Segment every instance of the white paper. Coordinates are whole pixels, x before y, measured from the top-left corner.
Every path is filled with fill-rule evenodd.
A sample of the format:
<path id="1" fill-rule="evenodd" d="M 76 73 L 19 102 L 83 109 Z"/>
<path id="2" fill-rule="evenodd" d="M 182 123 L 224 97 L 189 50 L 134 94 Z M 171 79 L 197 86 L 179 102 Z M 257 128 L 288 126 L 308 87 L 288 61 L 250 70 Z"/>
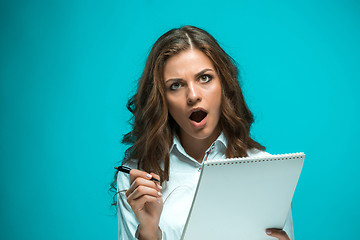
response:
<path id="1" fill-rule="evenodd" d="M 300 175 L 305 157 L 304 153 L 274 155 L 256 158 L 252 157 L 247 158 L 225 159 L 208 161 L 204 162 L 202 171 L 193 202 L 181 239 L 205 239 L 209 240 L 214 239 L 224 239 L 258 240 L 275 239 L 265 234 L 265 228 L 283 228 L 291 203 L 298 179 Z"/>

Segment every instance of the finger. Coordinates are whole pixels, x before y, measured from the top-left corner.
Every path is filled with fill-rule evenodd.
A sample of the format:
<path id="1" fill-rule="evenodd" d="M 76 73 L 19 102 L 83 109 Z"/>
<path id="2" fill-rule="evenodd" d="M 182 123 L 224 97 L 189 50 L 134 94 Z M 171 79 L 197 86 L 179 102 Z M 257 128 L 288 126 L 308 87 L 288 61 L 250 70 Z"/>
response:
<path id="1" fill-rule="evenodd" d="M 157 184 L 150 180 L 142 178 L 143 177 L 137 177 L 132 183 L 130 187 L 126 192 L 126 196 L 128 197 L 137 187 L 141 186 L 145 186 L 151 188 L 153 188 L 158 191 L 161 190 L 158 186 Z"/>
<path id="2" fill-rule="evenodd" d="M 287 234 L 286 232 L 281 229 L 269 228 L 271 229 L 266 229 L 266 234 L 273 237 L 278 238 L 280 240 L 290 240 L 290 239 Z"/>
<path id="3" fill-rule="evenodd" d="M 130 172 L 130 183 L 132 183 L 136 178 L 140 177 L 146 179 L 151 179 L 152 177 L 152 175 L 146 172 L 136 169 L 132 169 Z"/>
<path id="4" fill-rule="evenodd" d="M 154 182 L 159 189 L 161 190 L 162 188 L 160 184 L 160 176 L 152 172 L 152 173 L 149 174 L 153 176 L 152 177 L 158 180 L 158 182 L 154 181 Z"/>
<path id="5" fill-rule="evenodd" d="M 162 196 L 161 192 L 158 191 L 153 188 L 148 187 L 144 186 L 138 186 L 132 193 L 131 192 L 127 198 L 127 201 L 130 202 L 133 200 L 135 200 L 143 196 L 147 195 L 158 198 Z"/>
<path id="6" fill-rule="evenodd" d="M 157 198 L 152 196 L 146 195 L 142 197 L 135 200 L 131 201 L 131 203 L 129 203 L 132 208 L 134 212 L 142 210 L 147 206 L 145 205 L 158 204 L 162 205 L 162 198 Z"/>
<path id="7" fill-rule="evenodd" d="M 160 180 L 160 176 L 152 172 L 149 174 L 153 176 L 152 177 L 158 180 L 159 182 Z"/>

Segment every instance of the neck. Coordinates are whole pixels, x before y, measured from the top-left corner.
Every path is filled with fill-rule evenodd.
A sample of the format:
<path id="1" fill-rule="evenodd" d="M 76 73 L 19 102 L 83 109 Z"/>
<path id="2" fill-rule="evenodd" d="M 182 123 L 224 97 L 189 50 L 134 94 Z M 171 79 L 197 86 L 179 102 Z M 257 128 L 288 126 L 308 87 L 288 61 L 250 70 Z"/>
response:
<path id="1" fill-rule="evenodd" d="M 217 138 L 220 134 L 221 130 L 217 130 L 219 131 L 216 131 L 210 136 L 208 138 L 200 139 L 195 138 L 181 131 L 180 132 L 180 141 L 184 149 L 188 155 L 192 157 L 200 163 L 201 163 L 205 155 L 205 152 Z"/>

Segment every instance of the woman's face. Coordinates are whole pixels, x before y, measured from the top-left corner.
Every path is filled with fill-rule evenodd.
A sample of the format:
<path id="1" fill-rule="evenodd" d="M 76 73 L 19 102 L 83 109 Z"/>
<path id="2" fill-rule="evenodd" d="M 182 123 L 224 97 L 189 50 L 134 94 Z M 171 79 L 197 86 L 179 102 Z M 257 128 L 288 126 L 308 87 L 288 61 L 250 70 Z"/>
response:
<path id="1" fill-rule="evenodd" d="M 194 139 L 206 139 L 214 141 L 217 137 L 220 131 L 219 122 L 220 116 L 221 96 L 222 92 L 220 79 L 216 72 L 212 62 L 204 53 L 196 49 L 192 49 L 183 51 L 167 60 L 164 70 L 164 76 L 166 91 L 166 98 L 170 114 L 180 127 L 180 138 L 184 137 Z"/>

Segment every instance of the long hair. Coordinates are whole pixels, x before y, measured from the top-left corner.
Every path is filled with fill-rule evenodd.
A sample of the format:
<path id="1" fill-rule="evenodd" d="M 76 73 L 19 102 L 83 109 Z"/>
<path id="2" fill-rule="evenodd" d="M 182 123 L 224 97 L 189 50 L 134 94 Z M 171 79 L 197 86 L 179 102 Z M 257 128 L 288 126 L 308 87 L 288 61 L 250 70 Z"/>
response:
<path id="1" fill-rule="evenodd" d="M 165 86 L 163 74 L 166 61 L 171 57 L 185 50 L 194 48 L 203 52 L 212 62 L 221 81 L 222 93 L 220 125 L 228 141 L 226 152 L 226 157 L 243 157 L 247 156 L 247 150 L 253 148 L 266 149 L 250 137 L 250 127 L 254 120 L 253 116 L 245 102 L 239 83 L 238 78 L 239 73 L 234 60 L 223 50 L 217 42 L 210 34 L 203 30 L 193 26 L 184 26 L 182 27 L 173 29 L 164 34 L 156 41 L 151 50 L 147 59 L 143 73 L 139 80 L 137 93 L 128 101 L 127 107 L 133 116 L 132 130 L 123 137 L 122 142 L 123 143 L 132 145 L 126 150 L 124 160 L 125 162 L 131 159 L 137 159 L 138 163 L 138 168 L 148 172 L 153 172 L 159 175 L 162 181 L 169 181 L 169 151 L 171 147 L 174 134 L 179 127 L 168 112 L 168 108 L 165 97 Z M 115 188 L 117 174 L 116 173 L 111 187 Z"/>

